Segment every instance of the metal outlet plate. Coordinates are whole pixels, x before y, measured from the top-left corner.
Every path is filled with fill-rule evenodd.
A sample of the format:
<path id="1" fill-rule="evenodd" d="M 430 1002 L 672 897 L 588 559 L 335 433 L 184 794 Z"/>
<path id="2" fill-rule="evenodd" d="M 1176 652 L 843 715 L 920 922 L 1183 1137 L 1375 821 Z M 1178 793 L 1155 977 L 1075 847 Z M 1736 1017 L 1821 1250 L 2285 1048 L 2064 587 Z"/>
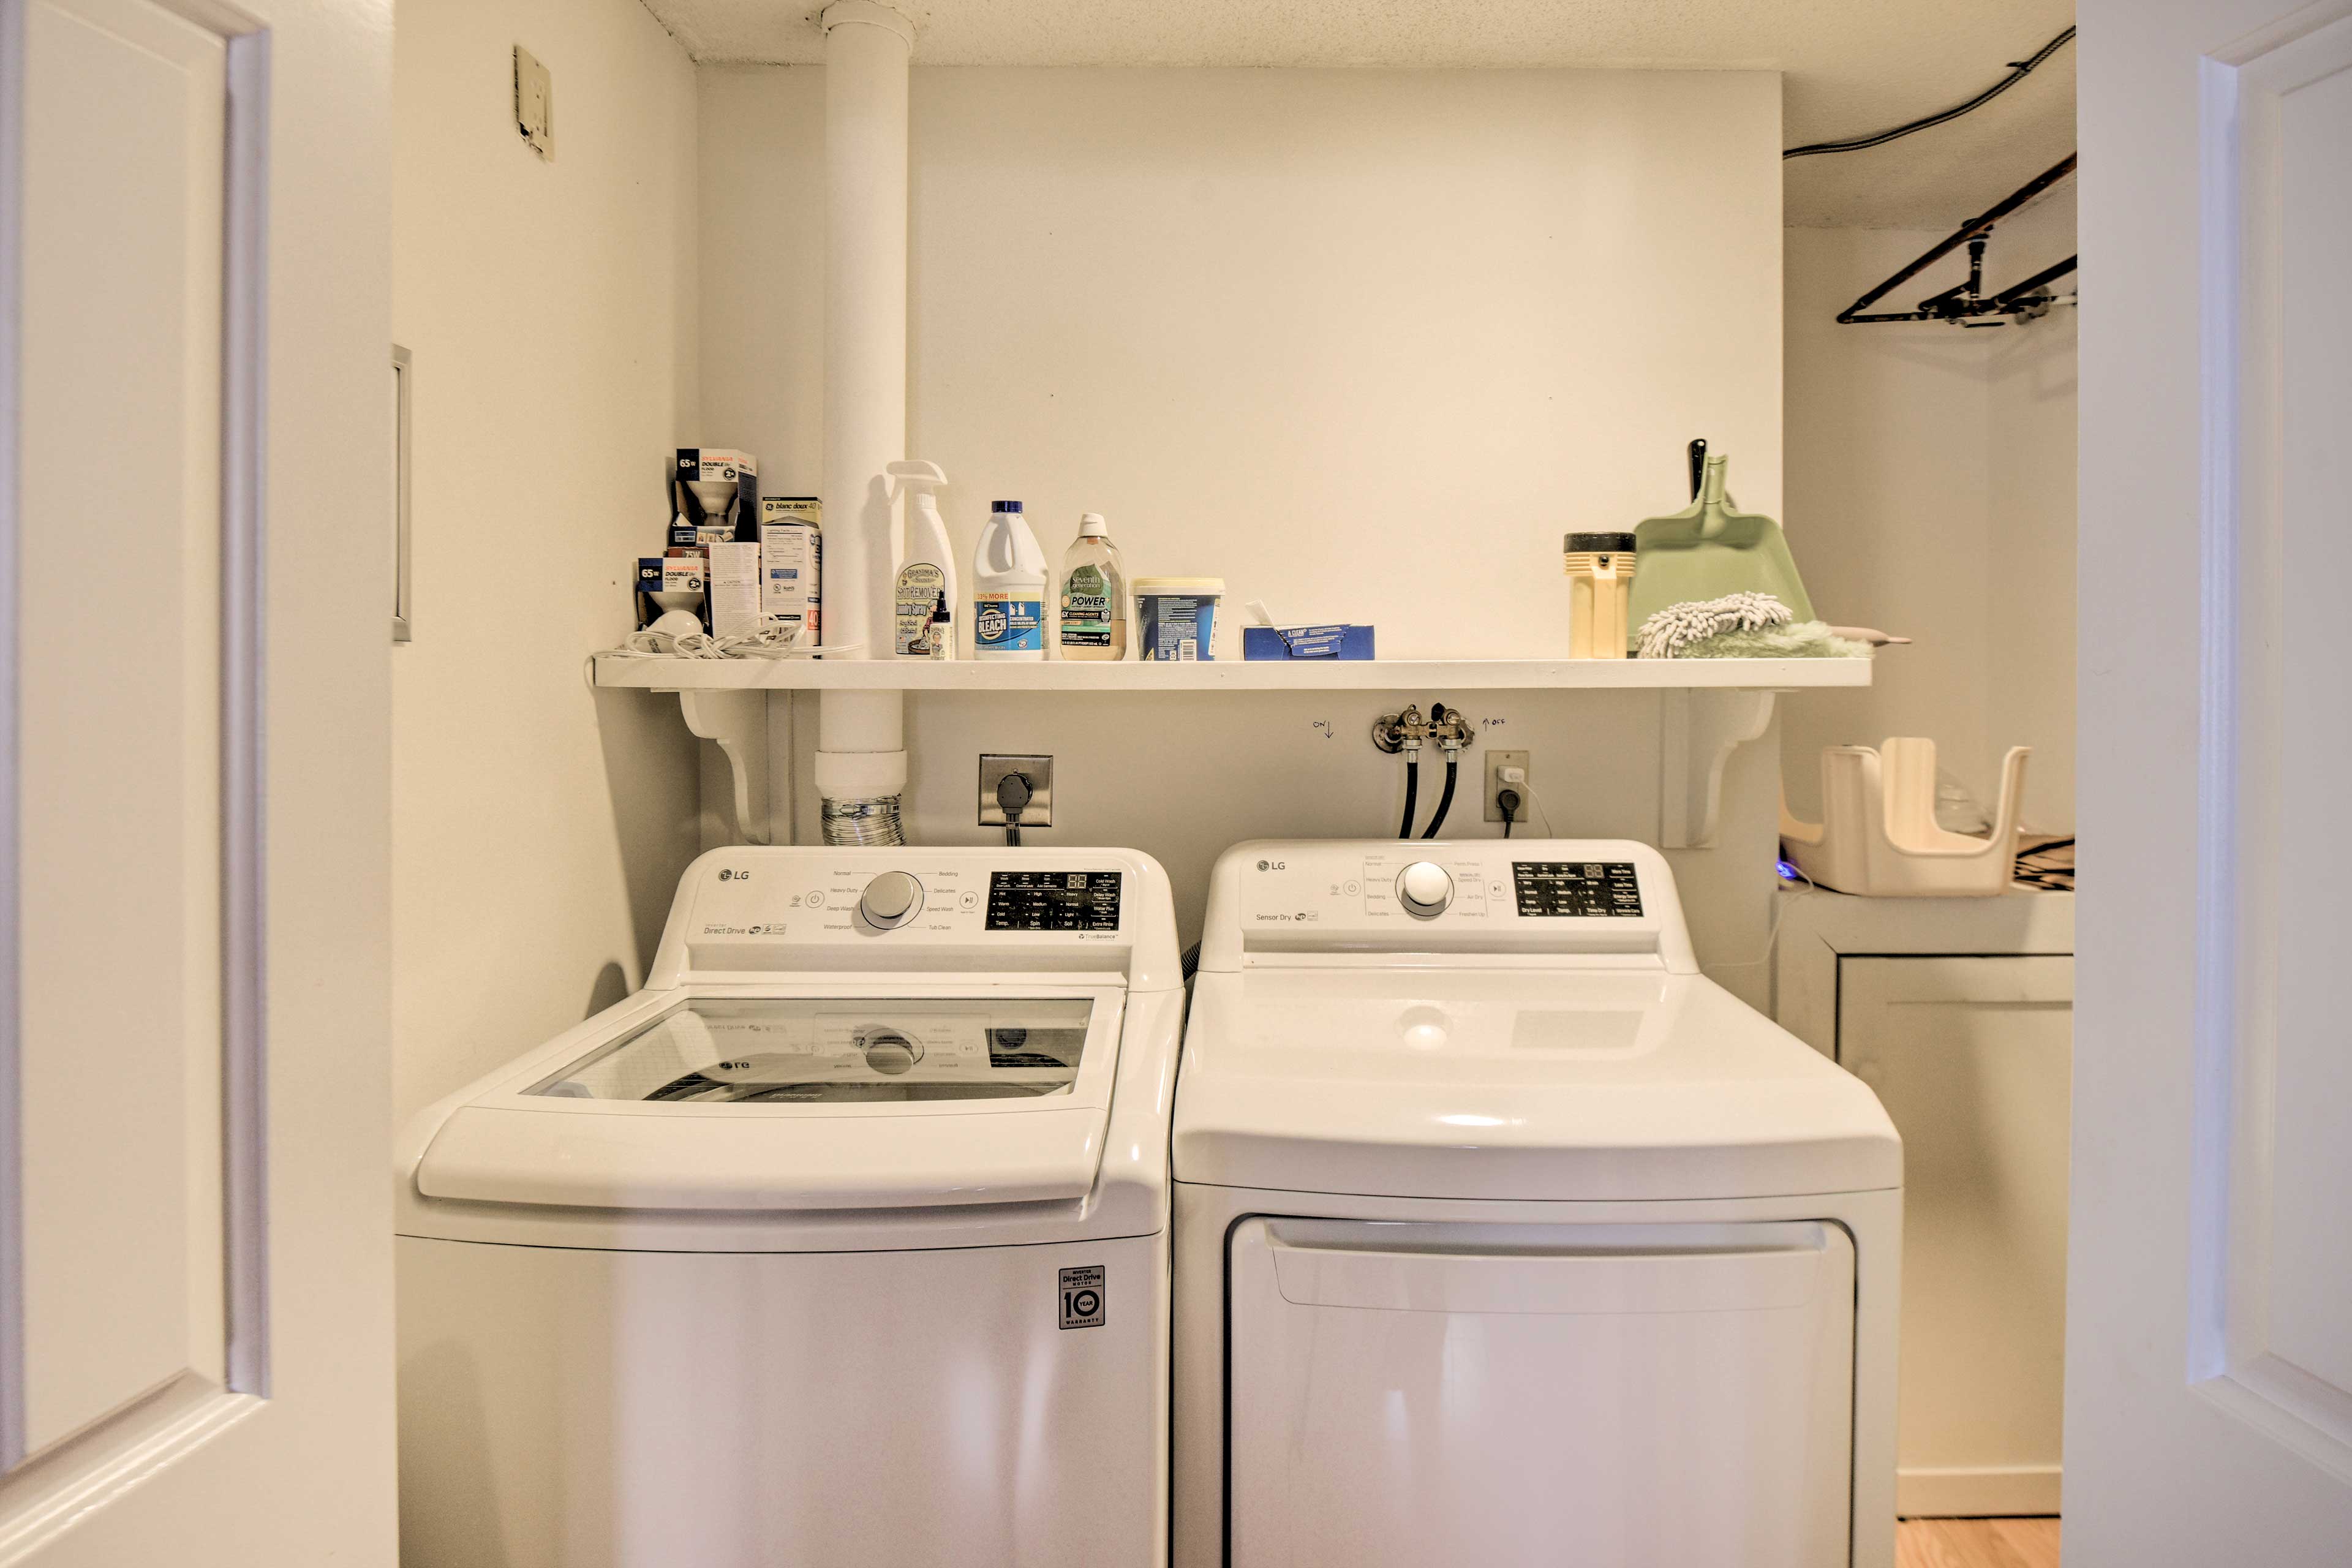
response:
<path id="1" fill-rule="evenodd" d="M 1501 823 L 1503 819 L 1497 798 L 1501 784 L 1498 770 L 1507 766 L 1515 766 L 1527 770 L 1528 780 L 1532 784 L 1532 772 L 1528 752 L 1513 750 L 1488 750 L 1483 753 L 1485 778 L 1485 822 Z M 1524 804 L 1516 820 L 1524 824 L 1529 816 L 1529 809 Z"/>
<path id="2" fill-rule="evenodd" d="M 979 826 L 999 827 L 1006 826 L 1004 814 L 996 798 L 997 787 L 1006 775 L 1016 773 L 1027 775 L 1032 788 L 1032 799 L 1021 814 L 1020 824 L 1023 827 L 1052 826 L 1052 755 L 994 754 L 983 753 L 979 757 Z"/>

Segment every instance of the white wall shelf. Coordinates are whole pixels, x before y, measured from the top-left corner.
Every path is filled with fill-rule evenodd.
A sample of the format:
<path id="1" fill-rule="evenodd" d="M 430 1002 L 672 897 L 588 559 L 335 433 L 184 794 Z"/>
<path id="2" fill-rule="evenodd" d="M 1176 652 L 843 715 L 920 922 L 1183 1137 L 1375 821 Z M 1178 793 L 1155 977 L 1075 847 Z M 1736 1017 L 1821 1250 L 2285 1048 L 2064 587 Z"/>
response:
<path id="1" fill-rule="evenodd" d="M 1486 689 L 1775 690 L 1869 686 L 1873 667 L 1870 659 L 1642 660 L 1319 660 L 1104 663 L 774 659 L 699 659 L 601 654 L 594 660 L 594 681 L 601 687 L 672 691 L 887 689 L 916 691 L 999 691 L 1405 690 L 1439 692 Z"/>
<path id="2" fill-rule="evenodd" d="M 1205 663 L 913 661 L 705 659 L 599 654 L 593 663 L 597 686 L 677 694 L 691 731 L 721 746 L 732 773 L 739 827 L 750 842 L 769 842 L 772 823 L 787 820 L 789 802 L 771 810 L 766 706 L 761 693 L 801 689 L 947 691 L 1410 691 L 1446 697 L 1475 690 L 1647 689 L 1661 693 L 1659 844 L 1665 848 L 1706 847 L 1716 841 L 1724 768 L 1737 747 L 1767 732 L 1780 690 L 1869 686 L 1871 659 L 1639 660 L 1216 661 Z"/>

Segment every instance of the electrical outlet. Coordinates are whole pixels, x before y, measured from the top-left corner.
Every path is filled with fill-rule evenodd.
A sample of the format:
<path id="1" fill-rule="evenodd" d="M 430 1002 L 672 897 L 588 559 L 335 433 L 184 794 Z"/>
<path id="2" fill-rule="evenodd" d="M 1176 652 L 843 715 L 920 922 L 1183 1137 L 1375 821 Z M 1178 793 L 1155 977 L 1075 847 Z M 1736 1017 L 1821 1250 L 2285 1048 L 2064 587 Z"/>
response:
<path id="1" fill-rule="evenodd" d="M 998 800 L 998 786 L 1007 775 L 1017 773 L 1028 778 L 1032 797 L 1020 815 L 1020 826 L 1051 826 L 1053 757 L 1046 755 L 982 754 L 979 759 L 979 826 L 999 827 L 1005 826 L 1005 814 Z"/>
<path id="2" fill-rule="evenodd" d="M 1528 751 L 1487 750 L 1484 754 L 1486 807 L 1484 821 L 1499 823 L 1504 820 L 1498 800 L 1498 793 L 1503 786 L 1498 775 L 1501 768 L 1512 765 L 1528 771 L 1527 777 L 1531 784 L 1532 778 Z M 1529 808 L 1524 798 L 1515 819 L 1524 824 L 1529 814 Z"/>
<path id="3" fill-rule="evenodd" d="M 542 160 L 552 160 L 551 76 L 548 68 L 518 44 L 513 50 L 514 112 L 519 132 Z"/>

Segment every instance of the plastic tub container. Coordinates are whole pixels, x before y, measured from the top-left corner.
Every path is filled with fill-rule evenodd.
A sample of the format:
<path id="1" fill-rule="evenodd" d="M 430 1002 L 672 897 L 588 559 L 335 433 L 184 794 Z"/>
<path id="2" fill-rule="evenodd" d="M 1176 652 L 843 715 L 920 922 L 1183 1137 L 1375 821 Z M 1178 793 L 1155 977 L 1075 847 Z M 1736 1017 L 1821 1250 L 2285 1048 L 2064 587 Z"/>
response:
<path id="1" fill-rule="evenodd" d="M 1213 660 L 1214 616 L 1225 585 L 1220 577 L 1142 577 L 1133 580 L 1139 659 L 1186 662 Z"/>

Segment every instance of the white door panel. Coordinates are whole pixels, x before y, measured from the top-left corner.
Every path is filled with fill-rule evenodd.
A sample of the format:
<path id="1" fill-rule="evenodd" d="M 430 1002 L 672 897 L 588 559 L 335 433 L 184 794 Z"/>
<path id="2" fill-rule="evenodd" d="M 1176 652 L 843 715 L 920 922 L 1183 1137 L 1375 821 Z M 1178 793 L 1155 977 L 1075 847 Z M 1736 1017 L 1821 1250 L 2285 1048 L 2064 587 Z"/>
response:
<path id="1" fill-rule="evenodd" d="M 26 15 L 26 79 L 20 567 L 18 780 L 23 826 L 19 897 L 25 1447 L 31 1454 L 185 1373 L 218 1389 L 226 1373 L 220 1171 L 219 403 L 226 41 L 142 0 L 37 0 Z"/>
<path id="2" fill-rule="evenodd" d="M 2340 799 L 2352 749 L 2344 717 L 2339 588 L 2352 565 L 2338 458 L 2352 414 L 2352 309 L 2342 284 L 2352 236 L 2352 2 L 2084 0 L 2083 724 L 2084 846 L 2069 1308 L 2066 1555 L 2070 1567 L 2221 1561 L 2247 1552 L 2282 1566 L 2352 1562 L 2352 1054 L 2344 1020 L 2352 837 Z M 2195 861 L 2162 852 L 2195 831 Z"/>
<path id="3" fill-rule="evenodd" d="M 0 1563 L 388 1563 L 393 1556 L 384 973 L 385 675 L 371 572 L 389 478 L 380 397 L 388 295 L 388 4 L 346 0 L 0 0 Z"/>

